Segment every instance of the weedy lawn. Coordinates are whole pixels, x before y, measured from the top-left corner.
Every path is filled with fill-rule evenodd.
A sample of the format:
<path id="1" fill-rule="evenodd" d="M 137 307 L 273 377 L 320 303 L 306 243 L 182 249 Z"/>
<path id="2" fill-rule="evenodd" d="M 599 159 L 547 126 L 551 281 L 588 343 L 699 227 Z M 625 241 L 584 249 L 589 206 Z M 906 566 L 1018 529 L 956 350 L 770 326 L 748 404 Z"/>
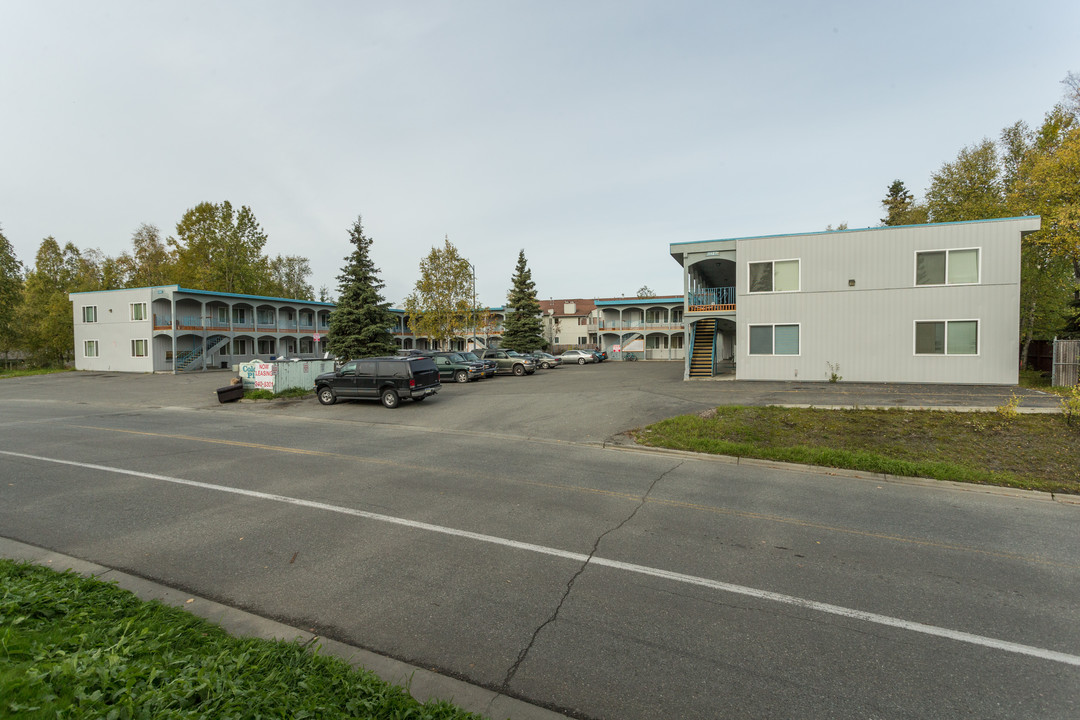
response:
<path id="1" fill-rule="evenodd" d="M 965 412 L 894 410 L 837 410 L 728 406 L 698 415 L 673 417 L 635 432 L 637 443 L 658 447 L 920 477 L 1066 493 L 1080 493 L 1080 418 L 1054 414 L 1010 414 L 1007 409 L 977 413 Z"/>
<path id="2" fill-rule="evenodd" d="M 142 600 L 108 583 L 0 558 L 0 717 L 39 718 L 290 718 L 368 718 L 406 720 L 477 720 L 481 718 L 444 702 L 420 704 L 401 687 L 389 685 L 367 670 L 356 671 L 340 659 L 319 655 L 296 643 L 232 638 L 219 627 L 176 608 Z"/>

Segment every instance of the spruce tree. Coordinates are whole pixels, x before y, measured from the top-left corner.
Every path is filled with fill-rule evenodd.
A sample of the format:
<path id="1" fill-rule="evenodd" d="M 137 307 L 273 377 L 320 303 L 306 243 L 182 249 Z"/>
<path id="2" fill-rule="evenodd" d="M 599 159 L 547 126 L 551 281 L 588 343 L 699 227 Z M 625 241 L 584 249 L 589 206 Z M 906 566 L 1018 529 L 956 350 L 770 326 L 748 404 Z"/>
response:
<path id="1" fill-rule="evenodd" d="M 502 347 L 521 352 L 529 352 L 546 347 L 547 343 L 542 336 L 542 323 L 540 307 L 536 294 L 535 285 L 531 277 L 531 272 L 528 268 L 523 250 L 521 249 L 512 282 L 512 287 L 508 294 L 507 305 L 508 313 L 504 324 L 505 328 L 502 340 Z"/>
<path id="2" fill-rule="evenodd" d="M 392 355 L 397 347 L 390 330 L 395 323 L 395 317 L 380 292 L 385 286 L 378 277 L 379 270 L 374 266 L 370 256 L 372 240 L 364 235 L 359 215 L 349 232 L 349 240 L 355 247 L 338 279 L 339 298 L 336 309 L 330 314 L 327 348 L 330 353 L 346 360 L 381 355 Z"/>

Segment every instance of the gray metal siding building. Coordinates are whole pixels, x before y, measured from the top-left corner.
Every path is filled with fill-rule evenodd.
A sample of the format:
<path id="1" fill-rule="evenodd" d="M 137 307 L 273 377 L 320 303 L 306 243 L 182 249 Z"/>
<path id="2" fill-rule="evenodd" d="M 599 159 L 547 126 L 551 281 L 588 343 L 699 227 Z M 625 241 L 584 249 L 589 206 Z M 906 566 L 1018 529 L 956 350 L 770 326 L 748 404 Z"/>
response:
<path id="1" fill-rule="evenodd" d="M 733 364 L 738 379 L 823 381 L 835 372 L 846 381 L 1011 384 L 1017 383 L 1021 235 L 1039 230 L 1040 218 L 1029 217 L 969 222 L 894 227 L 671 244 L 671 253 L 684 267 L 686 342 L 703 358 L 712 347 L 709 375 L 715 375 L 725 360 Z M 702 375 L 705 361 L 695 370 L 690 357 L 686 376 Z"/>

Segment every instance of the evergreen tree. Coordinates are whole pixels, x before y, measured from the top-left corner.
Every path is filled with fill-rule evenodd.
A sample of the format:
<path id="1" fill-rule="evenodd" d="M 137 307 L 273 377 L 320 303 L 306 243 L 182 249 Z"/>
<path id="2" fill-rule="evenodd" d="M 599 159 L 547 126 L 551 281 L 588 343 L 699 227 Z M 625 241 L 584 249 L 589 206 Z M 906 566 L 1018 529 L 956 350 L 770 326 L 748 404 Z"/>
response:
<path id="1" fill-rule="evenodd" d="M 374 266 L 370 254 L 372 240 L 364 235 L 359 215 L 349 232 L 349 241 L 356 249 L 345 259 L 347 263 L 338 279 L 339 300 L 329 319 L 329 337 L 326 347 L 331 354 L 347 359 L 393 354 L 397 347 L 390 329 L 395 323 L 395 317 L 381 294 L 384 285 L 378 277 L 379 269 Z"/>
<path id="2" fill-rule="evenodd" d="M 542 336 L 542 322 L 540 306 L 537 299 L 535 286 L 526 262 L 524 251 L 520 250 L 519 256 L 507 301 L 507 313 L 502 341 L 504 347 L 521 352 L 529 352 L 546 347 L 548 343 Z"/>

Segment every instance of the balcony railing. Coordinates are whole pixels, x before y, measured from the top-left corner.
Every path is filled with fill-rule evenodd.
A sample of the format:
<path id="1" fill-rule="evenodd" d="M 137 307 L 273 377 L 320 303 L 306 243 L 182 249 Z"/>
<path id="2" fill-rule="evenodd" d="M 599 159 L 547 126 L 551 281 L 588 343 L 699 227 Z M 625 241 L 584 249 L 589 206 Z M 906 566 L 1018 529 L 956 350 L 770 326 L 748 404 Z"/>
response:
<path id="1" fill-rule="evenodd" d="M 719 288 L 702 288 L 696 291 L 688 292 L 687 301 L 688 310 L 692 312 L 715 311 L 734 311 L 736 306 L 735 293 L 735 287 L 723 287 Z"/>

